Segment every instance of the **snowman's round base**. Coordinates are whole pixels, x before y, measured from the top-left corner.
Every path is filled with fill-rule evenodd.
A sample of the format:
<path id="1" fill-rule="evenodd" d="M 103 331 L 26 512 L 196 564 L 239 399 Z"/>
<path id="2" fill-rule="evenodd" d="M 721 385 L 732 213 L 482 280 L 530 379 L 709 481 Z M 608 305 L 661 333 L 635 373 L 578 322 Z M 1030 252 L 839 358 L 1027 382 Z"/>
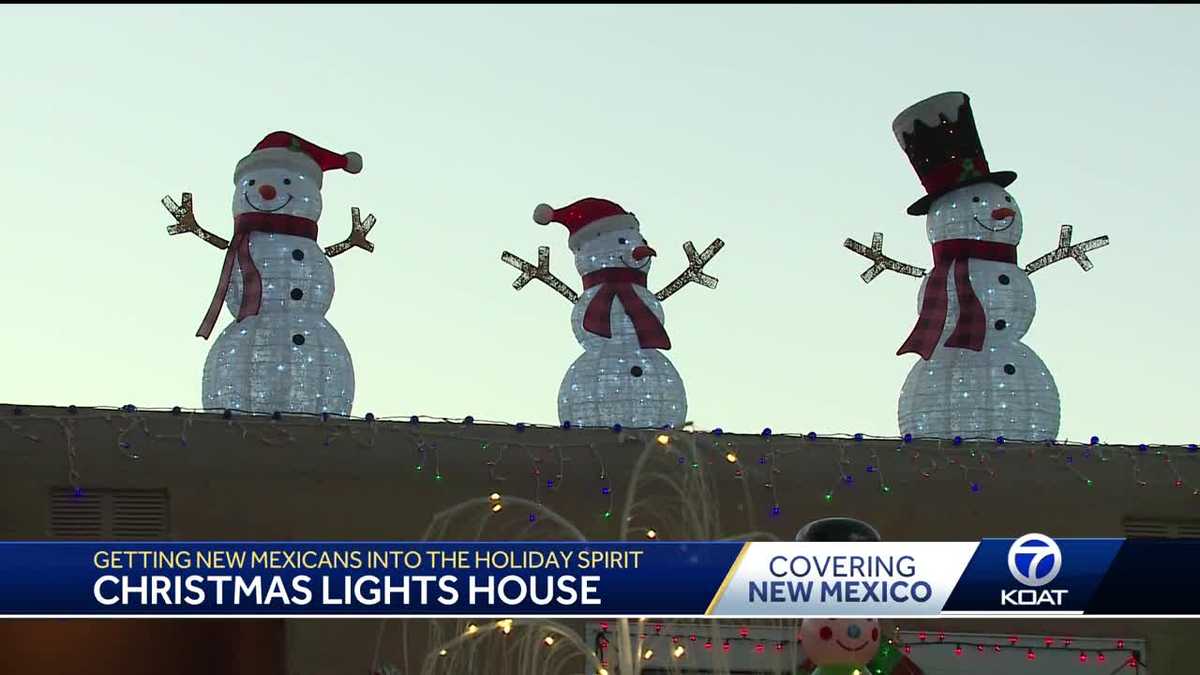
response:
<path id="1" fill-rule="evenodd" d="M 936 438 L 993 439 L 1002 435 L 1005 439 L 1040 442 L 1055 439 L 1059 431 L 1060 417 L 1059 393 L 1053 378 L 1042 360 L 1025 344 L 1016 342 L 985 347 L 983 351 L 939 347 L 929 361 L 919 359 L 910 372 L 899 396 L 898 417 L 900 433 L 919 438 Z"/>
<path id="2" fill-rule="evenodd" d="M 207 357 L 203 373 L 202 400 L 204 408 L 263 413 L 276 412 L 350 414 L 354 395 L 354 374 L 351 358 L 344 342 L 335 329 L 321 317 L 263 314 L 249 317 L 226 327 L 215 341 Z"/>
<path id="3" fill-rule="evenodd" d="M 685 390 L 677 370 L 659 350 L 638 348 L 611 341 L 583 353 L 568 370 L 561 384 L 558 399 L 559 420 L 580 427 L 611 427 L 618 424 L 626 428 L 659 428 L 665 426 L 680 427 L 686 422 L 687 406 Z"/>

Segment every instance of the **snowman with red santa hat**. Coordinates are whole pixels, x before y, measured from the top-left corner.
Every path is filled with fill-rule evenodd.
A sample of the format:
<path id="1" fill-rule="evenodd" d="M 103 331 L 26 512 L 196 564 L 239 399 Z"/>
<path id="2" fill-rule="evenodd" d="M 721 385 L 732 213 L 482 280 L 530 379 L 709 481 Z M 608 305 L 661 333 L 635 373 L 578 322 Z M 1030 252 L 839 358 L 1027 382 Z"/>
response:
<path id="1" fill-rule="evenodd" d="M 235 317 L 214 342 L 203 369 L 202 390 L 203 407 L 251 412 L 351 413 L 354 392 L 354 375 L 351 357 L 341 336 L 325 318 L 335 288 L 330 258 L 356 247 L 373 252 L 374 245 L 365 238 L 376 221 L 372 215 L 361 221 L 358 208 L 352 208 L 352 234 L 338 244 L 322 249 L 317 242 L 317 222 L 321 214 L 323 171 L 340 169 L 353 174 L 362 170 L 362 157 L 356 153 L 337 154 L 285 131 L 269 133 L 235 168 L 232 207 L 235 228 L 230 242 L 200 227 L 193 214 L 191 193 L 183 193 L 182 206 L 168 196 L 161 200 L 177 221 L 167 229 L 170 235 L 189 233 L 226 252 L 217 286 L 196 336 L 208 339 L 224 304 Z"/>
<path id="2" fill-rule="evenodd" d="M 584 287 L 581 295 L 549 272 L 549 247 L 540 247 L 537 266 L 505 251 L 501 260 L 522 272 L 513 285 L 518 290 L 537 278 L 573 303 L 572 328 L 584 351 L 564 375 L 558 394 L 559 421 L 573 426 L 596 427 L 657 428 L 682 425 L 686 420 L 687 406 L 685 388 L 677 370 L 663 352 L 671 348 L 661 302 L 690 282 L 715 289 L 718 280 L 704 273 L 703 268 L 724 245 L 719 238 L 699 254 L 690 241 L 683 246 L 689 261 L 687 269 L 657 294 L 647 288 L 647 277 L 656 253 L 641 232 L 638 219 L 613 201 L 591 197 L 557 209 L 543 203 L 534 210 L 533 219 L 539 224 L 560 223 L 568 229 L 568 242 Z"/>

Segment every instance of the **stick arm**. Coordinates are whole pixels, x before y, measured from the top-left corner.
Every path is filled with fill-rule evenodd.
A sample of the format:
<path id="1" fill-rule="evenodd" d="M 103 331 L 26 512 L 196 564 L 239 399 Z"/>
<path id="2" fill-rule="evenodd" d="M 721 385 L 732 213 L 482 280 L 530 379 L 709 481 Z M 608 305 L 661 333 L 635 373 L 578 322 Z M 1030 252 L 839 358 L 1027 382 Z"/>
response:
<path id="1" fill-rule="evenodd" d="M 370 213 L 365 220 L 361 219 L 360 209 L 352 206 L 351 211 L 352 228 L 350 233 L 345 239 L 324 249 L 325 255 L 330 258 L 337 256 L 353 248 L 361 248 L 369 253 L 374 251 L 374 244 L 366 239 L 367 236 L 376 223 L 376 218 Z"/>
<path id="2" fill-rule="evenodd" d="M 203 241 L 219 249 L 227 249 L 229 245 L 228 241 L 202 228 L 197 222 L 194 215 L 192 194 L 184 191 L 181 198 L 182 204 L 178 203 L 169 195 L 163 197 L 161 202 L 166 209 L 175 219 L 176 223 L 167 227 L 168 234 L 172 236 L 189 232 L 194 234 Z"/>
<path id="3" fill-rule="evenodd" d="M 689 241 L 684 244 L 683 248 L 688 260 L 688 267 L 670 283 L 654 295 L 660 302 L 665 300 L 680 290 L 689 283 L 695 283 L 710 289 L 716 289 L 719 280 L 703 271 L 704 266 L 724 247 L 724 241 L 717 237 L 703 252 L 697 253 L 693 242 Z"/>
<path id="4" fill-rule="evenodd" d="M 1088 271 L 1095 266 L 1086 255 L 1089 252 L 1109 245 L 1110 241 L 1107 235 L 1094 238 L 1072 245 L 1071 241 L 1074 228 L 1068 224 L 1063 224 L 1060 229 L 1059 244 L 1057 248 L 1026 265 L 1024 269 L 1026 273 L 1030 275 L 1039 270 L 1069 257 L 1075 259 L 1084 272 Z"/>
<path id="5" fill-rule="evenodd" d="M 553 275 L 549 269 L 549 247 L 543 246 L 538 248 L 538 262 L 536 266 L 507 251 L 502 251 L 501 261 L 519 270 L 521 274 L 513 283 L 514 289 L 520 290 L 534 279 L 540 280 L 567 300 L 573 304 L 578 301 L 579 295 L 564 282 Z"/>
<path id="6" fill-rule="evenodd" d="M 898 261 L 883 254 L 883 234 L 879 232 L 874 232 L 871 247 L 849 238 L 844 241 L 844 247 L 872 261 L 873 265 L 860 275 L 865 283 L 869 283 L 884 271 L 889 270 L 905 275 L 920 278 L 926 275 L 926 269 Z"/>

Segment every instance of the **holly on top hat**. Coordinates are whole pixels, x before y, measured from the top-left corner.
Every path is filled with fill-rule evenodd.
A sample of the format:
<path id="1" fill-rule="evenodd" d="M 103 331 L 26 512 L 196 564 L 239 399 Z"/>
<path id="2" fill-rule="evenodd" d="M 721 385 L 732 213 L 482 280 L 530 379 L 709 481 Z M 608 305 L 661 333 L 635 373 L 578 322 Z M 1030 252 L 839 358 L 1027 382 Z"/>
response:
<path id="1" fill-rule="evenodd" d="M 619 205 L 609 200 L 598 198 L 584 198 L 564 207 L 556 209 L 544 203 L 537 206 L 533 214 L 533 221 L 541 225 L 557 222 L 567 227 L 569 234 L 569 247 L 574 251 L 578 251 L 585 240 L 610 232 L 622 230 L 640 231 L 639 223 L 633 214 L 626 211 Z"/>
<path id="2" fill-rule="evenodd" d="M 336 153 L 314 144 L 288 132 L 276 131 L 267 135 L 255 147 L 251 153 L 239 161 L 235 169 L 234 179 L 236 184 L 239 177 L 246 171 L 265 166 L 287 166 L 308 172 L 320 187 L 323 181 L 323 171 L 338 169 L 354 174 L 362 171 L 362 156 L 356 152 Z"/>
<path id="3" fill-rule="evenodd" d="M 1005 188 L 1016 179 L 1016 173 L 1011 171 L 991 172 L 984 154 L 967 94 L 960 92 L 946 92 L 926 99 L 911 106 L 899 114 L 893 122 L 893 132 L 909 159 L 926 191 L 926 195 L 909 206 L 907 212 L 911 215 L 926 215 L 933 200 L 958 188 L 977 183 L 990 182 Z"/>

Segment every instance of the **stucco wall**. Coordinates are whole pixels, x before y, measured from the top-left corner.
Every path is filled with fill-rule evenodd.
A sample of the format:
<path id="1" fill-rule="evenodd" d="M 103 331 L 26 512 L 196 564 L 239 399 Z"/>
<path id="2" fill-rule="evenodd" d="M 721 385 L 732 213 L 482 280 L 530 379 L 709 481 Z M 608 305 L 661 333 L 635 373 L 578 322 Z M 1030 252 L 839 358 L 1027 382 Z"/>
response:
<path id="1" fill-rule="evenodd" d="M 553 513 L 591 540 L 620 538 L 623 521 L 631 538 L 652 527 L 662 539 L 714 537 L 756 531 L 787 540 L 808 520 L 842 514 L 871 521 L 888 540 L 969 540 L 1037 531 L 1056 536 L 1122 536 L 1125 517 L 1191 519 L 1197 503 L 1190 487 L 1175 488 L 1172 468 L 1152 451 L 1110 446 L 1089 450 L 987 443 L 962 445 L 874 440 L 681 434 L 663 447 L 650 434 L 435 423 L 222 417 L 218 414 L 76 410 L 24 406 L 19 417 L 0 405 L 7 424 L 0 427 L 0 538 L 48 538 L 50 489 L 70 485 L 73 468 L 83 489 L 165 488 L 169 496 L 169 537 L 177 539 L 417 539 L 425 537 L 435 514 L 476 499 L 434 533 L 434 537 L 568 539 L 572 530 L 554 522 Z M 1142 637 L 1148 640 L 1151 663 L 1159 673 L 1187 673 L 1183 651 L 1200 622 L 1130 621 L 945 621 L 929 624 L 949 630 Z M 371 663 L 379 624 L 373 621 L 294 621 L 286 625 L 289 674 L 362 673 Z M 385 662 L 402 663 L 407 652 L 391 626 L 379 648 Z M 504 494 L 508 509 L 491 515 L 485 497 L 494 491 Z M 407 644 L 408 661 L 424 653 L 414 625 Z M 683 503 L 665 487 L 674 480 L 685 492 Z M 625 510 L 631 494 L 636 508 Z"/>

